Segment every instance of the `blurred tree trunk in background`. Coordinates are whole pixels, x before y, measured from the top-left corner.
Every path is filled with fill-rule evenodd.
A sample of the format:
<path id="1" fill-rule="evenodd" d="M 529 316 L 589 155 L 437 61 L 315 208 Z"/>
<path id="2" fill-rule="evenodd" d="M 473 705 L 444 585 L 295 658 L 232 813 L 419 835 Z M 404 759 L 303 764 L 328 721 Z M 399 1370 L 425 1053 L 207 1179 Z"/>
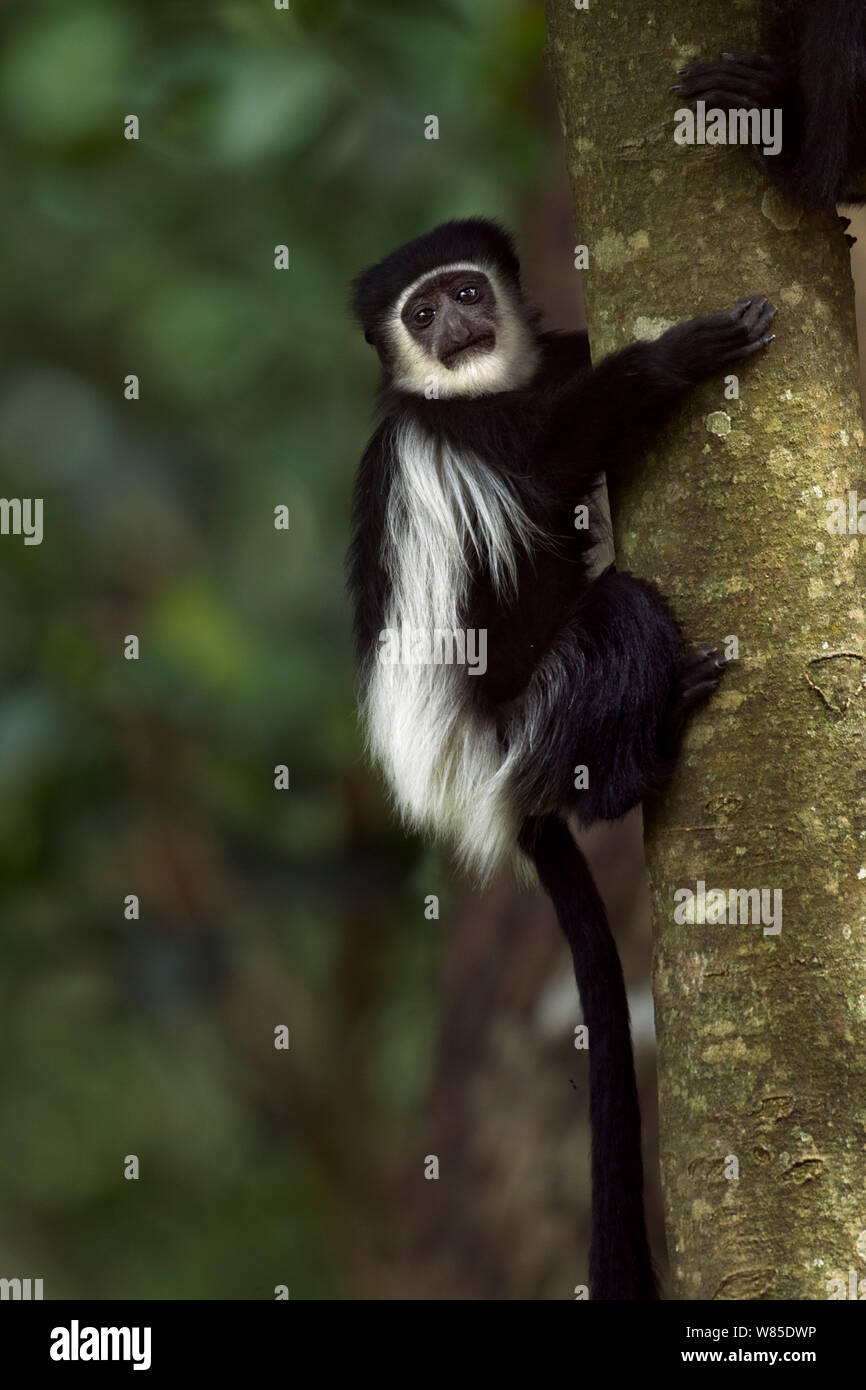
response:
<path id="1" fill-rule="evenodd" d="M 662 1174 L 674 1295 L 685 1299 L 823 1299 L 830 1279 L 866 1269 L 866 1050 L 862 1045 L 866 1005 L 866 664 L 862 541 L 856 535 L 827 533 L 828 499 L 866 493 L 851 280 L 843 236 L 833 215 L 808 216 L 782 201 L 742 149 L 680 148 L 673 143 L 674 71 L 692 58 L 758 46 L 757 4 L 697 6 L 693 0 L 600 4 L 578 12 L 571 0 L 548 0 L 548 24 L 575 206 L 577 240 L 590 247 L 585 299 L 594 358 L 676 320 L 723 308 L 744 294 L 763 290 L 778 305 L 777 340 L 760 360 L 740 369 L 740 399 L 726 401 L 721 378 L 697 392 L 612 504 L 619 564 L 659 583 L 671 599 L 689 640 L 738 638 L 740 652 L 719 693 L 691 726 L 674 786 L 649 823 L 647 851 L 658 922 L 654 981 L 659 1051 Z M 761 925 L 676 925 L 674 892 L 709 888 L 783 890 L 782 932 L 764 935 Z"/>

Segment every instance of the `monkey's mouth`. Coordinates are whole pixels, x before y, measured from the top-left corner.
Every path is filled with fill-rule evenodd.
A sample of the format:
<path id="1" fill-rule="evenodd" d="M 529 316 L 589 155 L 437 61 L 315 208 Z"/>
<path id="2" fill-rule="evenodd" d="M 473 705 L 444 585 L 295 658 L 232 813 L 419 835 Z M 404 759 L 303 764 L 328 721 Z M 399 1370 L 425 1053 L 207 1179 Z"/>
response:
<path id="1" fill-rule="evenodd" d="M 440 360 L 448 369 L 467 356 L 475 355 L 481 352 L 494 350 L 495 344 L 495 336 L 491 332 L 477 337 L 449 350 L 442 354 Z"/>

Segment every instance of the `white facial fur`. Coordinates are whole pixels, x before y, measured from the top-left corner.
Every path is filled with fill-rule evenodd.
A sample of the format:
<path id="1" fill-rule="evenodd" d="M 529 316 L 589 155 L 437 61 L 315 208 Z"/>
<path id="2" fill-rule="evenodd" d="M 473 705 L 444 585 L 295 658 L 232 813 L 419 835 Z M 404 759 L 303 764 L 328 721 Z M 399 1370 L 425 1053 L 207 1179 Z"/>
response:
<path id="1" fill-rule="evenodd" d="M 467 263 L 450 264 L 435 268 L 406 288 L 394 305 L 386 325 L 386 334 L 393 363 L 394 383 L 399 389 L 428 397 L 477 396 L 518 389 L 528 384 L 537 369 L 539 354 L 534 335 L 513 295 L 490 265 Z M 474 271 L 486 275 L 494 291 L 499 317 L 495 348 L 490 351 L 474 354 L 451 368 L 445 366 L 413 337 L 402 320 L 402 312 L 409 299 L 422 285 L 435 276 L 455 271 Z"/>

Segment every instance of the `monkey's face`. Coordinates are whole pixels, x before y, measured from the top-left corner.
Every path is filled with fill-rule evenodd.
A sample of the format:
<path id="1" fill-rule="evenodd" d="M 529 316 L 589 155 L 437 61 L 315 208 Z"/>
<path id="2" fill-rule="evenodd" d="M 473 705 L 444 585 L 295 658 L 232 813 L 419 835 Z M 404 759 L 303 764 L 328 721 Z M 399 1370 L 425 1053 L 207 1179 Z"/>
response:
<path id="1" fill-rule="evenodd" d="M 536 324 L 517 287 L 501 279 L 494 268 L 470 263 L 446 264 L 407 286 L 376 334 L 368 339 L 376 344 L 387 375 L 399 389 L 431 398 L 485 395 L 524 387 L 534 375 L 539 359 Z"/>
<path id="2" fill-rule="evenodd" d="M 488 277 L 481 270 L 452 270 L 433 274 L 413 292 L 401 311 L 402 322 L 413 340 L 425 353 L 450 371 L 475 357 L 492 352 L 496 349 L 499 317 L 495 293 Z"/>

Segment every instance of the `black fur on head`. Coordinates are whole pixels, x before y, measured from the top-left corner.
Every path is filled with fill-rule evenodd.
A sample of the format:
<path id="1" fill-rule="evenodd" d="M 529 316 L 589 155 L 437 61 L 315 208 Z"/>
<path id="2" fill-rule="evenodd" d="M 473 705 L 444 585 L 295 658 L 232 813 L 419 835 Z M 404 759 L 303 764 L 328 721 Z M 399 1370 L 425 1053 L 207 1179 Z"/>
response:
<path id="1" fill-rule="evenodd" d="M 378 344 L 383 321 L 397 298 L 407 286 L 440 266 L 468 262 L 493 268 L 520 293 L 519 263 L 510 234 L 499 223 L 479 217 L 449 221 L 405 244 L 362 273 L 354 282 L 351 304 L 352 311 L 362 328 L 369 343 Z"/>

